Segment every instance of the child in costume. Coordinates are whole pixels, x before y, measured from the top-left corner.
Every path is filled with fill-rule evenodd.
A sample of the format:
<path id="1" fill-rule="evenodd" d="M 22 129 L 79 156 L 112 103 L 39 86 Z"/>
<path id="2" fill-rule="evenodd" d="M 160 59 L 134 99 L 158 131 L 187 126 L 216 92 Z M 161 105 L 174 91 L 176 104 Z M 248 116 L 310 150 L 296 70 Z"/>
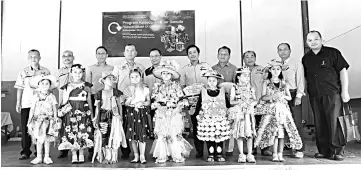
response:
<path id="1" fill-rule="evenodd" d="M 84 149 L 89 148 L 94 146 L 93 139 L 93 108 L 91 104 L 90 90 L 91 84 L 82 80 L 83 76 L 85 72 L 85 68 L 79 64 L 74 64 L 71 68 L 70 74 L 74 80 L 61 87 L 62 90 L 64 90 L 63 97 L 64 101 L 60 101 L 63 105 L 59 108 L 58 113 L 58 117 L 64 117 L 62 127 L 64 132 L 61 136 L 61 142 L 58 147 L 59 150 L 72 150 L 72 163 L 84 163 Z"/>
<path id="2" fill-rule="evenodd" d="M 121 103 L 123 102 L 122 97 L 123 93 L 112 87 L 116 81 L 115 76 L 110 72 L 103 72 L 102 76 L 99 80 L 100 83 L 104 84 L 104 88 L 95 94 L 95 106 L 96 106 L 94 119 L 96 123 L 95 128 L 96 128 L 95 139 L 95 145 L 94 149 L 97 149 L 94 153 L 93 158 L 94 159 L 96 154 L 98 154 L 98 161 L 105 164 L 113 164 L 118 162 L 118 150 L 120 146 L 127 147 L 125 135 L 122 124 L 122 107 Z"/>
<path id="3" fill-rule="evenodd" d="M 283 79 L 282 70 L 287 68 L 284 67 L 281 62 L 275 61 L 277 60 L 272 60 L 266 67 L 268 70 L 268 79 L 264 82 L 261 100 L 261 103 L 257 105 L 256 110 L 256 114 L 263 115 L 260 124 L 255 141 L 255 146 L 259 146 L 261 149 L 273 145 L 273 156 L 272 161 L 276 162 L 281 161 L 281 162 L 285 161 L 283 157 L 284 139 L 284 135 L 287 134 L 290 140 L 290 147 L 293 149 L 300 149 L 302 146 L 302 142 L 291 114 L 288 104 L 287 100 L 291 100 L 290 93 L 286 83 Z"/>
<path id="4" fill-rule="evenodd" d="M 33 102 L 30 111 L 29 116 L 29 120 L 27 124 L 28 128 L 28 132 L 31 136 L 33 143 L 36 144 L 37 154 L 36 158 L 30 162 L 33 164 L 40 164 L 38 163 L 52 164 L 53 162 L 49 155 L 50 153 L 50 142 L 54 142 L 56 140 L 58 128 L 56 127 L 57 113 L 57 102 L 55 96 L 49 91 L 57 87 L 55 76 L 49 75 L 45 76 L 39 75 L 31 79 L 32 86 L 36 87 L 37 91 L 33 97 Z M 43 145 L 44 147 L 44 158 L 42 157 Z"/>
<path id="5" fill-rule="evenodd" d="M 253 163 L 257 162 L 252 154 L 252 148 L 253 138 L 256 134 L 255 125 L 254 111 L 254 107 L 257 103 L 255 93 L 255 89 L 251 86 L 250 81 L 250 71 L 248 67 L 241 67 L 236 72 L 236 85 L 231 88 L 230 97 L 230 101 L 231 105 L 236 105 L 229 109 L 229 117 L 232 123 L 231 126 L 231 135 L 237 140 L 238 148 L 240 153 L 239 155 L 238 162 L 243 163 L 248 162 Z M 243 140 L 247 140 L 247 149 L 248 153 L 247 156 L 243 154 Z"/>
<path id="6" fill-rule="evenodd" d="M 147 137 L 151 135 L 152 128 L 152 124 L 150 116 L 150 92 L 146 85 L 141 82 L 142 72 L 139 68 L 135 68 L 129 71 L 130 77 L 131 85 L 126 88 L 124 92 L 125 98 L 126 111 L 125 122 L 126 137 L 131 143 L 134 154 L 134 159 L 130 162 L 135 163 L 139 162 L 143 164 L 146 163 L 145 155 L 145 150 Z"/>
<path id="7" fill-rule="evenodd" d="M 182 133 L 184 130 L 183 116 L 181 113 L 181 109 L 185 106 L 183 105 L 188 105 L 188 100 L 183 99 L 184 95 L 181 87 L 179 83 L 173 80 L 179 79 L 180 75 L 177 71 L 178 69 L 178 64 L 174 61 L 165 60 L 153 70 L 153 75 L 163 81 L 160 83 L 156 83 L 153 88 L 152 93 L 152 109 L 156 109 L 154 118 L 155 122 L 154 134 L 156 139 L 153 143 L 153 148 L 152 146 L 151 152 L 156 159 L 156 163 L 165 163 L 170 155 L 174 162 L 184 162 L 186 157 L 188 157 L 192 148 L 192 146 L 182 137 Z"/>
<path id="8" fill-rule="evenodd" d="M 226 96 L 224 88 L 218 88 L 217 85 L 218 79 L 223 79 L 223 77 L 218 71 L 214 70 L 209 70 L 202 76 L 207 77 L 207 84 L 208 84 L 206 88 L 203 87 L 197 104 L 195 113 L 197 118 L 198 123 L 197 130 L 198 128 L 198 133 L 197 137 L 202 141 L 206 141 L 209 155 L 206 161 L 212 162 L 216 159 L 217 161 L 222 162 L 226 161 L 222 155 L 223 147 L 223 141 L 229 139 L 230 133 L 230 123 L 227 117 L 227 109 L 230 105 L 228 100 Z"/>

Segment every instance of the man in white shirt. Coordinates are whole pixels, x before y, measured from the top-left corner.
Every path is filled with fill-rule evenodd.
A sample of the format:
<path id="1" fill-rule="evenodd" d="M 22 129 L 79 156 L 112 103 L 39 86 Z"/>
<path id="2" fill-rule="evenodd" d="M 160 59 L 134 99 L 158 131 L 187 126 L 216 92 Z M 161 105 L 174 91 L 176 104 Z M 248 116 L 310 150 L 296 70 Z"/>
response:
<path id="1" fill-rule="evenodd" d="M 35 76 L 40 75 L 50 75 L 50 71 L 47 68 L 40 66 L 39 62 L 41 58 L 40 53 L 37 49 L 33 49 L 28 52 L 28 56 L 29 66 L 26 67 L 19 72 L 16 82 L 14 86 L 17 90 L 17 96 L 16 111 L 21 114 L 21 133 L 22 131 L 21 141 L 22 151 L 20 152 L 21 156 L 19 159 L 20 160 L 28 159 L 32 153 L 30 149 L 32 143 L 30 135 L 28 134 L 28 130 L 27 126 L 32 100 L 31 100 L 34 94 L 34 88 L 30 84 L 31 79 Z"/>
<path id="2" fill-rule="evenodd" d="M 283 75 L 290 90 L 292 100 L 288 103 L 292 113 L 294 120 L 303 143 L 302 149 L 294 151 L 294 156 L 297 158 L 303 158 L 304 154 L 302 153 L 305 151 L 304 136 L 302 120 L 302 96 L 305 96 L 304 90 L 305 84 L 304 69 L 302 64 L 300 60 L 290 57 L 291 51 L 290 45 L 287 43 L 280 43 L 277 48 L 279 56 L 284 64 L 288 66 L 288 69 L 285 71 L 283 71 Z"/>

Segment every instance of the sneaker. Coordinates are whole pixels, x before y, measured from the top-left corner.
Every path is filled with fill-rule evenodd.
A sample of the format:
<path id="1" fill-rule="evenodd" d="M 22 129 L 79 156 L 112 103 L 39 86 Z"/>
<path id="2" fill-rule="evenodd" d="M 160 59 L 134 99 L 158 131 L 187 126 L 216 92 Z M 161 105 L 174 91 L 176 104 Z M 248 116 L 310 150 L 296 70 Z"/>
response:
<path id="1" fill-rule="evenodd" d="M 256 161 L 253 155 L 250 154 L 246 156 L 246 161 L 250 163 L 256 163 Z"/>
<path id="2" fill-rule="evenodd" d="M 246 155 L 243 154 L 239 154 L 238 161 L 238 163 L 246 163 Z"/>
<path id="3" fill-rule="evenodd" d="M 78 158 L 77 154 L 73 154 L 75 155 L 72 155 L 72 163 L 78 163 Z"/>
<path id="4" fill-rule="evenodd" d="M 277 154 L 275 153 L 271 156 L 273 157 L 272 160 L 274 162 L 279 162 L 279 158 Z"/>
<path id="5" fill-rule="evenodd" d="M 302 152 L 296 151 L 294 154 L 295 159 L 296 158 L 299 158 L 300 159 L 304 157 L 304 153 Z"/>
<path id="6" fill-rule="evenodd" d="M 285 158 L 284 160 L 283 155 L 282 153 L 278 153 L 278 158 L 280 162 L 285 162 Z"/>
<path id="7" fill-rule="evenodd" d="M 36 157 L 35 159 L 31 161 L 31 164 L 35 164 L 34 165 L 42 163 L 42 158 L 40 157 Z"/>
<path id="8" fill-rule="evenodd" d="M 48 156 L 44 157 L 44 158 L 43 162 L 48 165 L 53 163 L 52 159 Z"/>
<path id="9" fill-rule="evenodd" d="M 79 155 L 79 159 L 78 162 L 80 163 L 84 163 L 85 161 L 84 155 Z"/>

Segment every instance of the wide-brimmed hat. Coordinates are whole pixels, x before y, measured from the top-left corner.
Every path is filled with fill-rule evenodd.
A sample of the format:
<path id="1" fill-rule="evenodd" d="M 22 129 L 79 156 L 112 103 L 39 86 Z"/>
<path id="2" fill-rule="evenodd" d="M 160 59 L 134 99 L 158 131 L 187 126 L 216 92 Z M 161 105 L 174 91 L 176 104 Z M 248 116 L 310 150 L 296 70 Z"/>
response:
<path id="1" fill-rule="evenodd" d="M 104 84 L 104 80 L 109 76 L 113 76 L 115 78 L 115 82 L 117 78 L 114 74 L 113 75 L 111 71 L 104 71 L 103 73 L 102 71 L 102 76 L 99 80 L 99 84 L 100 83 Z"/>
<path id="2" fill-rule="evenodd" d="M 275 60 L 277 59 L 273 59 L 268 63 L 267 64 L 264 69 L 268 71 L 271 70 L 269 69 L 275 66 L 280 66 L 283 72 L 284 71 L 288 70 L 288 67 L 289 69 L 288 65 L 284 65 L 283 62 L 279 61 Z"/>
<path id="3" fill-rule="evenodd" d="M 32 78 L 30 83 L 33 88 L 38 88 L 39 84 L 40 81 L 45 80 L 49 80 L 51 84 L 50 87 L 50 89 L 53 89 L 57 87 L 58 85 L 57 81 L 55 77 L 56 76 L 50 75 L 45 75 L 47 76 L 42 75 L 38 75 Z"/>
<path id="4" fill-rule="evenodd" d="M 177 70 L 179 69 L 179 65 L 176 61 L 172 60 L 163 60 L 153 71 L 153 75 L 158 78 L 161 79 L 161 73 L 165 71 L 166 72 L 168 72 L 173 75 L 172 76 L 173 79 L 179 79 L 180 77 L 180 75 L 178 71 Z"/>
<path id="5" fill-rule="evenodd" d="M 240 73 L 241 74 L 250 74 L 251 72 L 249 68 L 250 67 L 244 66 L 242 67 L 241 67 L 236 70 L 236 74 Z"/>
<path id="6" fill-rule="evenodd" d="M 214 77 L 220 79 L 224 79 L 223 75 L 221 74 L 216 70 L 215 70 L 209 69 L 211 70 L 208 70 L 201 76 L 206 77 L 208 78 L 209 77 Z"/>

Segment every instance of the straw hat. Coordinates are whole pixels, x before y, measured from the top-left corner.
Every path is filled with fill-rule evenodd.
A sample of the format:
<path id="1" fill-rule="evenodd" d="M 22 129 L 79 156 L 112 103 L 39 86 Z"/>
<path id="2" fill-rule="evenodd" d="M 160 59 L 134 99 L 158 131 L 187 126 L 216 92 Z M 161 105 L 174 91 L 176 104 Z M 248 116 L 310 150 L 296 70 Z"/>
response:
<path id="1" fill-rule="evenodd" d="M 38 88 L 39 84 L 42 80 L 49 80 L 51 84 L 50 87 L 50 89 L 53 89 L 57 87 L 58 85 L 57 81 L 55 77 L 56 76 L 50 75 L 45 75 L 47 76 L 42 75 L 38 75 L 32 78 L 30 83 L 33 88 Z"/>
<path id="2" fill-rule="evenodd" d="M 269 63 L 268 62 L 264 69 L 269 70 L 271 70 L 269 69 L 275 66 L 280 66 L 283 72 L 284 71 L 288 70 L 289 67 L 288 66 L 283 64 L 281 61 L 277 61 L 276 59 L 272 59 Z"/>
<path id="3" fill-rule="evenodd" d="M 221 74 L 216 70 L 208 70 L 201 76 L 209 78 L 207 77 L 214 77 L 220 79 L 224 79 L 223 75 Z"/>
<path id="4" fill-rule="evenodd" d="M 236 70 L 236 74 L 240 73 L 243 74 L 250 74 L 251 72 L 249 68 L 249 67 L 244 66 L 242 67 L 241 67 Z"/>
<path id="5" fill-rule="evenodd" d="M 177 70 L 179 69 L 179 65 L 176 61 L 172 60 L 163 60 L 153 71 L 153 75 L 158 78 L 161 79 L 161 73 L 165 71 L 171 73 L 173 79 L 179 79 L 180 77 L 180 75 L 178 71 Z"/>
<path id="6" fill-rule="evenodd" d="M 115 82 L 117 78 L 115 75 L 113 75 L 111 71 L 104 71 L 103 73 L 102 71 L 102 76 L 99 80 L 99 84 L 100 83 L 104 84 L 104 80 L 109 76 L 113 76 L 115 78 Z"/>

